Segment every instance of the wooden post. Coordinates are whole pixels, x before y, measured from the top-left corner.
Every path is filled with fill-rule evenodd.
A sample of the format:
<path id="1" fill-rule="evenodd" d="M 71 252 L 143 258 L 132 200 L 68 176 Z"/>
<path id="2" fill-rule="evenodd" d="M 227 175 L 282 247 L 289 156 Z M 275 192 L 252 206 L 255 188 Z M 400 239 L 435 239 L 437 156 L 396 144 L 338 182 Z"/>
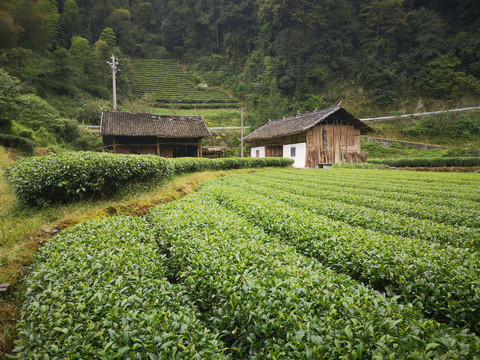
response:
<path id="1" fill-rule="evenodd" d="M 114 153 L 117 153 L 116 148 L 116 138 L 114 135 L 113 140 L 113 147 Z"/>
<path id="2" fill-rule="evenodd" d="M 160 150 L 159 139 L 158 137 L 156 138 L 157 142 L 157 156 L 160 156 Z"/>
<path id="3" fill-rule="evenodd" d="M 198 152 L 197 150 L 198 156 L 199 157 L 203 157 L 202 150 L 202 139 L 199 139 L 198 148 Z"/>

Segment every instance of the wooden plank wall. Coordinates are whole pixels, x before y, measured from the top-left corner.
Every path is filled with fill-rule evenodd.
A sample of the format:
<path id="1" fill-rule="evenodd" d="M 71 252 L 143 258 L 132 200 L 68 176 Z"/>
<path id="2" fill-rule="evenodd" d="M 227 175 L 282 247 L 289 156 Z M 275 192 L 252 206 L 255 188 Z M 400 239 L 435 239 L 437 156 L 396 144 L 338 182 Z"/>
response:
<path id="1" fill-rule="evenodd" d="M 355 129 L 353 125 L 319 125 L 307 131 L 306 137 L 307 147 L 307 167 L 316 167 L 320 164 L 333 164 L 341 161 L 345 158 L 345 154 L 351 152 L 360 153 L 360 129 Z M 326 132 L 326 137 L 327 141 L 325 147 L 323 142 L 324 134 L 324 129 Z"/>

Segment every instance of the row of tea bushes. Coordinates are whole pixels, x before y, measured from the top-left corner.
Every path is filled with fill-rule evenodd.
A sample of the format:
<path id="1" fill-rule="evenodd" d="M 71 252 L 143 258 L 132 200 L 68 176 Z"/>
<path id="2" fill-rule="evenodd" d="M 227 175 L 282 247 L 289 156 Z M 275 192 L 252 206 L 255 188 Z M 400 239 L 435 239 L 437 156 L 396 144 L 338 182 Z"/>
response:
<path id="1" fill-rule="evenodd" d="M 222 170 L 244 168 L 255 168 L 271 166 L 290 166 L 294 160 L 281 158 L 243 159 L 215 159 L 189 158 L 167 159 L 152 155 L 137 155 L 139 156 L 88 152 L 70 152 L 41 157 L 24 158 L 7 167 L 5 173 L 12 187 L 15 196 L 22 202 L 39 206 L 47 205 L 53 202 L 68 202 L 94 195 L 109 195 L 115 192 L 122 186 L 131 183 L 165 179 L 173 174 L 197 171 L 212 170 Z"/>
<path id="2" fill-rule="evenodd" d="M 394 167 L 461 167 L 480 166 L 480 157 L 443 157 L 441 158 L 412 158 L 390 159 L 369 159 L 368 162 L 374 164 L 383 164 Z"/>
<path id="3" fill-rule="evenodd" d="M 294 161 L 293 159 L 283 158 L 226 158 L 218 159 L 196 158 L 176 158 L 174 159 L 169 159 L 176 174 L 183 173 L 187 173 L 199 171 L 210 171 L 221 170 L 240 169 L 253 168 L 276 167 L 287 167 L 292 165 Z"/>
<path id="4" fill-rule="evenodd" d="M 480 339 L 464 332 L 424 318 L 421 312 L 411 306 L 400 305 L 393 299 L 389 299 L 342 274 L 338 274 L 311 258 L 298 254 L 295 249 L 271 237 L 234 212 L 229 211 L 211 199 L 210 191 L 215 191 L 215 186 L 205 186 L 200 192 L 153 210 L 147 217 L 156 233 L 160 249 L 167 257 L 167 264 L 177 282 L 185 286 L 216 332 L 222 333 L 235 359 L 312 359 L 369 358 L 373 359 L 467 357 L 479 354 Z M 248 197 L 248 193 L 240 191 L 242 197 Z"/>
<path id="5" fill-rule="evenodd" d="M 480 260 L 479 253 L 467 248 L 457 248 L 447 245 L 428 242 L 413 238 L 405 238 L 382 234 L 349 225 L 309 211 L 297 204 L 295 197 L 282 198 L 285 194 L 273 186 L 261 189 L 256 185 L 249 185 L 238 177 L 226 177 L 204 186 L 203 190 L 227 208 L 240 214 L 272 234 L 294 246 L 302 253 L 334 268 L 393 296 L 400 295 L 407 301 L 422 307 L 425 313 L 443 322 L 470 328 L 475 331 L 480 331 Z M 315 204 L 315 200 L 310 198 L 309 203 Z M 383 221 L 372 217 L 371 221 Z"/>
<path id="6" fill-rule="evenodd" d="M 199 319 L 201 315 L 196 307 L 192 305 L 182 286 L 167 282 L 163 256 L 159 253 L 149 226 L 142 218 L 118 218 L 86 223 L 64 231 L 39 251 L 29 271 L 19 327 L 19 339 L 14 353 L 18 359 L 228 359 L 219 335 L 211 332 Z"/>
<path id="7" fill-rule="evenodd" d="M 381 209 L 400 214 L 433 220 L 437 222 L 477 227 L 480 223 L 480 208 L 476 208 L 478 202 L 455 197 L 466 190 L 460 186 L 452 187 L 449 182 L 444 188 L 437 189 L 437 196 L 428 196 L 417 194 L 415 190 L 423 190 L 427 187 L 431 187 L 432 182 L 414 182 L 406 183 L 401 187 L 405 192 L 400 192 L 398 186 L 395 190 L 391 190 L 391 179 L 378 178 L 374 181 L 367 182 L 362 175 L 361 185 L 351 182 L 351 177 L 345 177 L 336 170 L 334 178 L 328 178 L 325 173 L 319 178 L 309 180 L 304 174 L 300 178 L 298 172 L 277 172 L 271 175 L 259 173 L 254 176 L 278 184 L 290 183 L 295 187 L 301 187 L 305 190 L 309 189 L 315 192 L 324 199 L 331 199 L 348 203 L 356 204 L 377 209 Z M 477 185 L 469 183 L 466 194 L 474 195 L 472 189 Z M 447 195 L 446 190 L 452 191 Z M 460 207 L 462 212 L 457 211 Z"/>
<path id="8" fill-rule="evenodd" d="M 478 210 L 465 208 L 460 212 L 450 209 L 441 212 L 438 207 L 422 206 L 420 197 L 416 202 L 403 205 L 399 202 L 375 198 L 366 199 L 360 195 L 354 196 L 343 194 L 341 189 L 319 190 L 303 184 L 291 182 L 280 181 L 262 176 L 245 179 L 252 188 L 267 194 L 272 187 L 282 192 L 277 198 L 289 203 L 294 203 L 299 207 L 305 208 L 317 214 L 323 215 L 333 219 L 343 221 L 353 225 L 383 233 L 449 244 L 459 247 L 470 247 L 476 250 L 480 250 L 480 218 Z M 397 213 L 400 210 L 412 212 L 407 216 Z"/>

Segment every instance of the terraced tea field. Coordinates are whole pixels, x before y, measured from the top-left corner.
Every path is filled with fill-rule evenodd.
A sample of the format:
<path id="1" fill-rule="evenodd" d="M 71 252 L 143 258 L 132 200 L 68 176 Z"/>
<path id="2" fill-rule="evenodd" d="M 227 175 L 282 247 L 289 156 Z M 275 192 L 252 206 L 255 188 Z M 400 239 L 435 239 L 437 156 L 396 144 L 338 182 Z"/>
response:
<path id="1" fill-rule="evenodd" d="M 151 359 L 169 358 L 232 359 L 480 359 L 480 174 L 331 169 L 327 170 L 282 170 L 230 176 L 203 184 L 198 192 L 178 201 L 157 207 L 144 218 L 116 218 L 88 223 L 64 231 L 40 251 L 29 273 L 17 352 L 19 358 L 126 358 Z"/>
<path id="2" fill-rule="evenodd" d="M 172 60 L 166 59 L 151 59 L 136 61 L 129 76 L 132 92 L 135 96 L 141 96 L 146 93 L 152 94 L 156 102 L 161 105 L 166 105 L 177 108 L 224 108 L 239 107 L 238 102 L 221 90 L 215 88 L 201 89 L 195 86 L 184 72 L 181 67 Z"/>

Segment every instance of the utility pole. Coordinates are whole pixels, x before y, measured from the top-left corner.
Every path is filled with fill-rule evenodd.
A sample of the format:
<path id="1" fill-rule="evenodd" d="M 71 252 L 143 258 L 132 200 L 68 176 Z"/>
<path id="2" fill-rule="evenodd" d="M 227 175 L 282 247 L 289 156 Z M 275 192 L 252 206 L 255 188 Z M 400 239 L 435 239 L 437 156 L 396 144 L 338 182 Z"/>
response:
<path id="1" fill-rule="evenodd" d="M 241 108 L 241 158 L 245 157 L 244 156 L 244 125 L 244 110 L 245 109 Z"/>
<path id="2" fill-rule="evenodd" d="M 111 56 L 112 62 L 108 62 L 108 61 L 105 63 L 109 64 L 112 70 L 113 93 L 113 108 L 115 112 L 117 110 L 116 91 L 116 75 L 117 71 L 121 71 L 118 68 L 119 63 L 113 54 Z"/>

